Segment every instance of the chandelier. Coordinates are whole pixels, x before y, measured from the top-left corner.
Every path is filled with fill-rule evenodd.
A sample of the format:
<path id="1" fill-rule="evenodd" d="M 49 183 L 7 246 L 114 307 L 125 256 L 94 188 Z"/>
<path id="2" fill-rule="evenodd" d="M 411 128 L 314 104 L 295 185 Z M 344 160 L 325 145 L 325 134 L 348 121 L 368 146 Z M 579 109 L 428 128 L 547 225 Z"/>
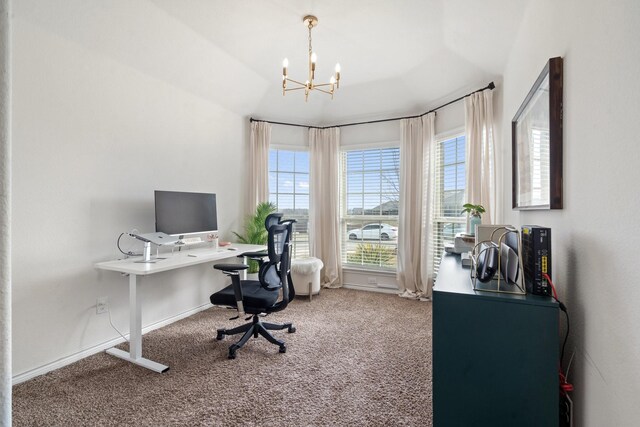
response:
<path id="1" fill-rule="evenodd" d="M 330 95 L 333 100 L 334 89 L 339 88 L 340 76 L 340 64 L 337 63 L 335 67 L 335 75 L 331 76 L 329 83 L 316 84 L 314 81 L 317 58 L 316 54 L 312 49 L 312 44 L 311 29 L 317 25 L 318 21 L 317 17 L 312 15 L 308 15 L 303 18 L 304 23 L 308 28 L 308 39 L 309 43 L 308 52 L 308 63 L 309 69 L 308 74 L 308 78 L 304 83 L 288 78 L 288 60 L 286 57 L 283 61 L 282 83 L 283 97 L 287 91 L 304 90 L 305 94 L 305 103 L 308 99 L 309 94 L 313 89 Z M 287 88 L 287 82 L 292 83 L 295 87 Z"/>

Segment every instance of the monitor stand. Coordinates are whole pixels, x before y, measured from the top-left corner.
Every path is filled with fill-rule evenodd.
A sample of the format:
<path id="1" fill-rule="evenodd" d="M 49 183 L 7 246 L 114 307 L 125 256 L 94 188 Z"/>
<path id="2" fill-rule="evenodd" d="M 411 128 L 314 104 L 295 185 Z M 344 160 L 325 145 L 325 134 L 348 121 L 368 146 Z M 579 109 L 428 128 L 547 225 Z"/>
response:
<path id="1" fill-rule="evenodd" d="M 170 243 L 174 243 L 175 241 L 170 239 L 171 237 L 163 233 L 151 233 L 143 235 L 129 234 L 129 235 L 135 238 L 144 242 L 143 255 L 143 260 L 134 261 L 134 263 L 155 263 L 159 260 L 167 259 L 166 258 L 162 258 L 156 255 L 155 259 L 151 259 L 151 243 L 154 243 L 159 246 L 163 244 Z M 159 241 L 158 239 L 164 239 Z"/>
<path id="2" fill-rule="evenodd" d="M 143 255 L 143 259 L 138 261 L 133 262 L 135 263 L 153 263 L 157 262 L 157 259 L 151 259 L 151 242 L 145 240 L 144 244 Z"/>

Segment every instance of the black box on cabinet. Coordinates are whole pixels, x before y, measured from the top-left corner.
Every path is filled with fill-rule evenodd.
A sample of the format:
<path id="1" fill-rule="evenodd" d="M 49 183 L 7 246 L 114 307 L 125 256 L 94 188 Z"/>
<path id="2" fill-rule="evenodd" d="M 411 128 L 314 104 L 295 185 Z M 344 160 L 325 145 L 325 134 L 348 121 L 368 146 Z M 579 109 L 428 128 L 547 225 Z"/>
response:
<path id="1" fill-rule="evenodd" d="M 551 266 L 551 228 L 535 226 L 522 226 L 522 258 L 524 270 L 524 278 L 527 293 L 538 295 L 550 296 L 552 292 L 551 286 L 545 276 L 552 277 Z"/>

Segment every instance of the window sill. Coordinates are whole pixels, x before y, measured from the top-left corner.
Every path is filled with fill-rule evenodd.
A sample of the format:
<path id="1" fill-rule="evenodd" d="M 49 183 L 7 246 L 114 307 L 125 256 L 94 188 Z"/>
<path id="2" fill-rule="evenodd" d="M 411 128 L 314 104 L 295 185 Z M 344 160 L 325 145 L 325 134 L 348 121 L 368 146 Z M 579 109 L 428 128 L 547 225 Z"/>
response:
<path id="1" fill-rule="evenodd" d="M 343 265 L 342 270 L 349 272 L 372 273 L 390 276 L 395 277 L 397 272 L 396 270 L 383 269 L 377 268 L 368 268 L 364 267 L 352 266 L 347 265 L 347 266 Z"/>

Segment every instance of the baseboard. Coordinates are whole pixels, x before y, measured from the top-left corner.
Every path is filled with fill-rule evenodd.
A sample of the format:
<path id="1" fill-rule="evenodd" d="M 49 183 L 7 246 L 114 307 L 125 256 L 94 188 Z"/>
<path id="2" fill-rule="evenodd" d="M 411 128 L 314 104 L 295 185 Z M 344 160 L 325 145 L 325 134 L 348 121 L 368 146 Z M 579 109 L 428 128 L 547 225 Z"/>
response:
<path id="1" fill-rule="evenodd" d="M 90 348 L 60 359 L 42 366 L 27 371 L 16 375 L 12 377 L 12 384 L 16 385 L 31 379 L 71 364 L 89 356 L 99 353 L 124 342 L 125 341 L 121 336 Z M 208 303 L 144 327 L 142 330 L 143 335 L 149 332 L 160 328 L 212 307 L 211 303 Z M 129 334 L 124 335 L 128 338 Z"/>
<path id="2" fill-rule="evenodd" d="M 399 290 L 398 289 L 382 287 L 362 285 L 358 284 L 343 284 L 342 288 L 357 290 L 382 293 L 391 294 L 398 294 Z"/>

